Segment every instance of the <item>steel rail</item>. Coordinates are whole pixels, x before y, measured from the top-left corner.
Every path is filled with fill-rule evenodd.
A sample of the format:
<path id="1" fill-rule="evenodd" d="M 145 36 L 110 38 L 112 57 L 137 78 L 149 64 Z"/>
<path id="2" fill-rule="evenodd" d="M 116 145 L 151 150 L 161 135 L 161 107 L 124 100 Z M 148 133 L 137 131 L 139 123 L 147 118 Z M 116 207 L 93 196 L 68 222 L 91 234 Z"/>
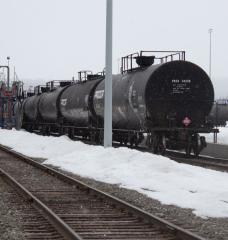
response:
<path id="1" fill-rule="evenodd" d="M 123 209 L 127 209 L 131 213 L 135 214 L 145 220 L 149 223 L 155 224 L 162 229 L 167 231 L 176 236 L 177 239 L 190 240 L 205 240 L 204 238 L 197 235 L 189 231 L 167 221 L 152 214 L 147 212 L 120 199 L 90 186 L 80 181 L 66 175 L 55 170 L 50 167 L 43 165 L 32 159 L 22 154 L 8 148 L 0 144 L 0 149 L 10 154 L 15 157 L 20 159 L 27 163 L 40 169 L 50 174 L 67 183 L 85 190 L 95 196 L 97 196 L 103 199 L 107 199 L 112 202 L 112 204 L 118 208 Z M 73 230 L 68 228 L 66 225 L 61 226 L 61 223 L 55 223 L 55 219 L 54 222 L 55 226 L 60 224 L 60 227 L 71 237 L 67 239 L 82 239 L 76 234 L 72 232 Z M 59 220 L 58 216 L 54 217 L 54 213 L 50 211 L 50 216 Z M 46 211 L 45 207 L 42 208 Z"/>
<path id="2" fill-rule="evenodd" d="M 83 239 L 60 218 L 49 208 L 24 187 L 17 181 L 11 176 L 2 169 L 0 167 L 0 175 L 5 178 L 7 182 L 15 187 L 17 192 L 21 195 L 35 207 L 38 211 L 42 213 L 42 214 L 53 226 L 65 239 L 74 240 L 81 240 Z"/>
<path id="3" fill-rule="evenodd" d="M 197 157 L 196 157 L 193 155 L 189 156 L 191 157 L 186 157 L 186 154 L 181 152 L 169 150 L 167 150 L 165 155 L 163 156 L 170 158 L 170 159 L 180 163 L 183 163 L 191 165 L 200 166 L 205 168 L 209 168 L 216 169 L 216 170 L 228 172 L 228 157 L 227 155 L 227 159 L 200 155 Z M 147 148 L 142 146 L 138 146 L 132 149 L 134 149 L 140 151 L 150 153 L 152 152 Z M 116 145 L 117 148 L 120 145 Z"/>
<path id="4" fill-rule="evenodd" d="M 167 157 L 169 157 L 171 159 L 180 163 L 183 163 L 192 165 L 199 166 L 207 168 L 218 169 L 216 170 L 224 171 L 228 172 L 228 159 L 215 158 L 201 155 L 197 157 L 194 157 L 193 155 L 187 158 L 186 157 L 184 153 L 176 152 L 169 151 Z"/>

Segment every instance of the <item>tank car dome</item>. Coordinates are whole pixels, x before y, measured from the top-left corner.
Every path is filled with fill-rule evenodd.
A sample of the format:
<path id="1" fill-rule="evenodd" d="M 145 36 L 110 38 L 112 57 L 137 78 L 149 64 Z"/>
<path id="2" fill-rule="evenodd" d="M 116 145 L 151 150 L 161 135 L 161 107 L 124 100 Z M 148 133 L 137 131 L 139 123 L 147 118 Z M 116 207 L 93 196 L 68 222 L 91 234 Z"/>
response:
<path id="1" fill-rule="evenodd" d="M 153 71 L 147 84 L 145 94 L 145 101 L 148 112 L 152 118 L 157 119 L 172 118 L 172 117 L 180 120 L 186 117 L 197 120 L 198 119 L 203 119 L 202 115 L 206 116 L 210 113 L 214 99 L 214 91 L 212 83 L 206 72 L 198 66 L 190 62 L 184 61 L 172 61 L 161 65 Z"/>

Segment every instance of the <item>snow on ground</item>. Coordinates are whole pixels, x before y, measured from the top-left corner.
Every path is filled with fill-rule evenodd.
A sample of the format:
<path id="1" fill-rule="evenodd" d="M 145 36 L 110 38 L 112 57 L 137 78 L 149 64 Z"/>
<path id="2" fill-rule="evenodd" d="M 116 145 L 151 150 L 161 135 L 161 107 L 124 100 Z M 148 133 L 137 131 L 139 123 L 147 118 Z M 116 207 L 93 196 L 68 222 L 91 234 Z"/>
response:
<path id="1" fill-rule="evenodd" d="M 101 146 L 93 146 L 84 144 L 81 142 L 72 141 L 65 136 L 59 137 L 53 137 L 41 136 L 22 131 L 0 129 L 0 143 L 31 157 L 47 158 L 45 163 L 61 167 L 63 169 L 79 175 L 112 184 L 118 184 L 122 187 L 135 190 L 159 201 L 164 204 L 170 204 L 185 208 L 191 208 L 196 215 L 203 217 L 228 217 L 228 174 L 216 171 L 179 163 L 168 159 L 168 158 L 121 147 L 122 148 L 109 148 L 105 149 Z"/>
<path id="2" fill-rule="evenodd" d="M 219 127 L 218 130 L 219 128 L 218 139 L 218 143 L 220 144 L 224 144 L 228 145 L 228 125 L 227 123 L 226 127 Z M 201 134 L 206 137 L 207 142 L 213 143 L 214 142 L 213 138 L 213 134 Z"/>

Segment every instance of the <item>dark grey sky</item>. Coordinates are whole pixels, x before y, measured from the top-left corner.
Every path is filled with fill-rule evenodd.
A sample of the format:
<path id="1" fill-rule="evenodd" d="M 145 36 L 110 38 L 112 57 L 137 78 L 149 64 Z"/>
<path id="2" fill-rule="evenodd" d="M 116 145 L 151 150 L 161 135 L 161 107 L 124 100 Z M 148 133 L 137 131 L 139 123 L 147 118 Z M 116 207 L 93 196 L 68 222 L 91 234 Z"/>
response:
<path id="1" fill-rule="evenodd" d="M 11 56 L 11 64 L 15 65 L 20 78 L 35 79 L 69 79 L 81 69 L 90 69 L 95 72 L 102 70 L 104 66 L 105 42 L 105 0 L 0 0 L 0 20 L 1 24 L 0 47 L 0 64 L 6 63 L 6 56 Z M 114 0 L 114 30 L 113 61 L 114 72 L 117 72 L 118 58 L 126 54 L 140 50 L 187 50 L 187 60 L 197 63 L 208 72 L 209 58 L 209 39 L 208 28 L 213 27 L 212 44 L 213 48 L 212 61 L 212 74 L 217 96 L 228 96 L 228 72 L 227 68 L 228 60 L 228 30 L 227 26 L 228 20 L 228 0 L 158 0 Z"/>

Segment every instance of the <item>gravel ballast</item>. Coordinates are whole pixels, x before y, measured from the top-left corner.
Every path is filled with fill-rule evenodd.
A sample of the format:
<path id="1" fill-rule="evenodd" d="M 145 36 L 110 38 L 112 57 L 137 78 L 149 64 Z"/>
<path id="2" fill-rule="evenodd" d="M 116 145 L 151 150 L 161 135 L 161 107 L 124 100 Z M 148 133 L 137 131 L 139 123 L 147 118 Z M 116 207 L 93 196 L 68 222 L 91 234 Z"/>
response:
<path id="1" fill-rule="evenodd" d="M 3 180 L 0 176 L 0 239 L 3 240 L 18 240 L 18 239 L 22 240 L 24 239 L 22 227 L 20 223 L 21 223 L 21 218 L 18 216 L 20 215 L 18 212 L 17 206 L 14 201 L 14 203 L 11 202 L 16 199 L 15 198 L 15 194 L 13 194 L 13 189 L 3 181 Z M 18 199 L 18 204 L 23 204 L 23 203 L 22 199 Z"/>
<path id="2" fill-rule="evenodd" d="M 207 239 L 220 240 L 228 240 L 228 218 L 209 218 L 205 219 L 198 217 L 192 213 L 192 209 L 187 209 L 181 208 L 171 205 L 162 205 L 159 201 L 150 198 L 145 195 L 138 192 L 134 190 L 129 190 L 121 187 L 117 185 L 108 184 L 91 179 L 86 178 L 67 172 L 53 166 L 49 166 L 67 175 L 83 182 L 91 186 L 100 190 L 108 193 L 144 210 L 148 212 L 171 222 L 179 226 L 189 230 Z"/>
<path id="3" fill-rule="evenodd" d="M 139 193 L 133 190 L 129 190 L 121 187 L 117 185 L 108 184 L 91 179 L 86 178 L 61 170 L 58 168 L 51 166 L 53 168 L 67 175 L 83 182 L 102 191 L 104 191 L 110 194 L 128 202 L 138 207 L 155 215 L 171 222 L 179 226 L 189 230 L 205 238 L 205 239 L 222 240 L 228 239 L 228 218 L 209 218 L 205 219 L 198 217 L 192 213 L 192 209 L 185 209 L 181 208 L 171 205 L 162 205 L 159 201 L 149 198 L 145 195 Z M 0 235 L 2 240 L 9 239 L 23 239 L 23 232 L 20 226 L 20 219 L 16 218 L 14 212 L 18 211 L 8 204 L 7 193 L 3 190 L 5 185 L 0 178 L 0 194 L 1 192 L 0 201 Z M 39 162 L 43 162 L 45 159 L 34 159 Z"/>

